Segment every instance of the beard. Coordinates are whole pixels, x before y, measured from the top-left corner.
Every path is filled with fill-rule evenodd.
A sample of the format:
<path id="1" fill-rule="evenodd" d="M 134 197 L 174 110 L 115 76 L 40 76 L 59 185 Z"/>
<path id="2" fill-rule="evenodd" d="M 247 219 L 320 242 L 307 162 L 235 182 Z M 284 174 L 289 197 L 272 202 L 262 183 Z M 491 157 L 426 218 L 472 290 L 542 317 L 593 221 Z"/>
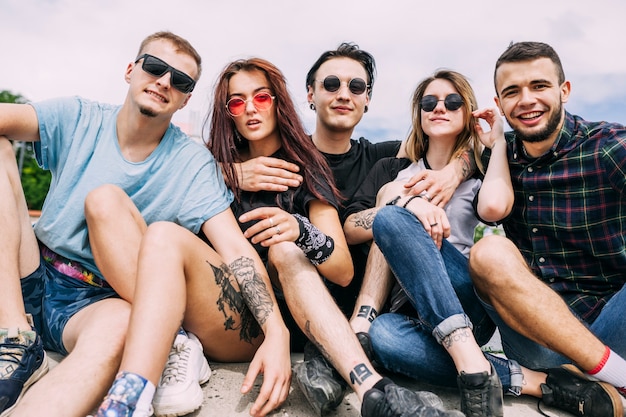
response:
<path id="1" fill-rule="evenodd" d="M 157 116 L 157 114 L 151 110 L 147 108 L 143 107 L 140 107 L 140 113 L 145 116 L 153 118 Z"/>
<path id="2" fill-rule="evenodd" d="M 547 140 L 556 130 L 561 122 L 561 118 L 563 113 L 562 109 L 563 109 L 562 103 L 559 103 L 559 105 L 555 112 L 554 111 L 552 115 L 543 129 L 534 133 L 526 133 L 520 130 L 514 128 L 513 130 L 518 138 L 525 142 L 534 143 L 541 142 Z"/>

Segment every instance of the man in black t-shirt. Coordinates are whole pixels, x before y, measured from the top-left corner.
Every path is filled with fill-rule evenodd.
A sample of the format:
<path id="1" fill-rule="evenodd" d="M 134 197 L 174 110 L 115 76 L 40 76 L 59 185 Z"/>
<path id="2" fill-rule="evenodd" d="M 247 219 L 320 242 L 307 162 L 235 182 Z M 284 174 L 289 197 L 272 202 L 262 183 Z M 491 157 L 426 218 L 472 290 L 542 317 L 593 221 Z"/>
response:
<path id="1" fill-rule="evenodd" d="M 345 288 L 329 285 L 320 278 L 318 291 L 292 295 L 286 302 L 291 314 L 312 344 L 305 346 L 305 360 L 294 368 L 296 380 L 309 401 L 319 414 L 326 412 L 340 404 L 348 383 L 362 401 L 362 416 L 395 416 L 413 409 L 412 415 L 421 416 L 425 411 L 437 415 L 457 415 L 429 407 L 438 403 L 435 395 L 430 393 L 413 393 L 396 385 L 376 372 L 360 345 L 346 318 L 352 311 L 365 269 L 369 243 L 351 247 L 355 271 L 353 282 Z M 343 43 L 337 49 L 323 53 L 308 72 L 306 82 L 308 103 L 317 116 L 315 130 L 310 137 L 329 162 L 337 187 L 344 197 L 340 211 L 341 220 L 345 221 L 345 209 L 374 164 L 380 159 L 403 154 L 400 141 L 373 143 L 363 138 L 357 140 L 351 139 L 354 129 L 368 109 L 371 97 L 375 73 L 374 57 L 354 44 Z M 301 178 L 297 173 L 297 167 L 279 159 L 259 158 L 240 165 L 240 187 L 249 190 L 269 190 L 280 191 L 298 185 Z M 414 186 L 413 193 L 429 192 L 436 204 L 445 204 L 463 178 L 465 169 L 460 161 L 439 172 L 428 171 L 406 184 L 408 188 Z M 394 402 L 392 391 L 403 391 L 400 396 L 407 396 L 403 407 L 396 403 L 390 406 L 398 412 L 389 412 L 389 405 Z"/>

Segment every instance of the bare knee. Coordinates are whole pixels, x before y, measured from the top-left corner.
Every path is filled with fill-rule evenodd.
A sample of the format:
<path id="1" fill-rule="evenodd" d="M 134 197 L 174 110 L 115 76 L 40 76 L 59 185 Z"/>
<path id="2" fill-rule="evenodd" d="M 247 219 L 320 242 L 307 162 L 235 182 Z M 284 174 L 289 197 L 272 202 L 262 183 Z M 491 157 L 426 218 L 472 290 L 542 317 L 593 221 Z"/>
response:
<path id="1" fill-rule="evenodd" d="M 507 267 L 508 254 L 512 253 L 517 250 L 510 240 L 504 237 L 496 235 L 492 235 L 483 238 L 476 243 L 471 249 L 469 259 L 469 264 L 470 274 L 477 290 L 482 294 L 487 292 L 495 286 L 504 285 L 507 276 L 504 272 Z"/>
<path id="2" fill-rule="evenodd" d="M 297 273 L 309 269 L 314 270 L 314 268 L 310 262 L 304 255 L 301 249 L 296 246 L 293 242 L 281 242 L 270 247 L 268 253 L 268 258 L 271 265 L 276 269 L 281 285 L 288 277 L 292 277 Z"/>
<path id="3" fill-rule="evenodd" d="M 110 184 L 106 184 L 96 188 L 88 193 L 85 199 L 84 208 L 87 221 L 99 219 L 100 220 L 108 218 L 115 218 L 120 209 L 126 205 L 130 200 L 127 194 L 120 187 Z"/>
<path id="4" fill-rule="evenodd" d="M 13 167 L 17 172 L 17 165 L 15 152 L 12 144 L 5 136 L 0 136 L 0 168 L 4 169 Z"/>

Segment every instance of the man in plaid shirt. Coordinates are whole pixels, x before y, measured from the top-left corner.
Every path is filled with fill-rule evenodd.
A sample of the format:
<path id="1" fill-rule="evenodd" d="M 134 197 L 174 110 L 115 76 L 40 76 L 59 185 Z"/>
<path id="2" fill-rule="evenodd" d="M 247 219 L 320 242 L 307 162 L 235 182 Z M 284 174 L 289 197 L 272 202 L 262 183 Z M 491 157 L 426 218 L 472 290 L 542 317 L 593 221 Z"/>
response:
<path id="1" fill-rule="evenodd" d="M 536 42 L 512 43 L 497 61 L 494 76 L 497 104 L 513 130 L 505 139 L 485 151 L 490 163 L 500 165 L 499 175 L 486 179 L 476 201 L 478 215 L 486 222 L 502 222 L 507 237 L 489 236 L 476 243 L 470 254 L 470 268 L 476 289 L 488 312 L 499 328 L 506 355 L 528 368 L 523 375 L 532 387 L 538 378 L 544 403 L 558 406 L 568 403 L 570 411 L 577 415 L 591 415 L 599 411 L 591 405 L 600 401 L 606 405 L 601 415 L 620 417 L 624 411 L 620 394 L 626 395 L 626 246 L 626 128 L 620 124 L 586 121 L 565 111 L 563 105 L 568 99 L 571 87 L 565 77 L 559 57 L 549 45 Z M 559 374 L 530 371 L 554 367 L 563 365 Z M 603 382 L 589 384 L 589 377 Z"/>

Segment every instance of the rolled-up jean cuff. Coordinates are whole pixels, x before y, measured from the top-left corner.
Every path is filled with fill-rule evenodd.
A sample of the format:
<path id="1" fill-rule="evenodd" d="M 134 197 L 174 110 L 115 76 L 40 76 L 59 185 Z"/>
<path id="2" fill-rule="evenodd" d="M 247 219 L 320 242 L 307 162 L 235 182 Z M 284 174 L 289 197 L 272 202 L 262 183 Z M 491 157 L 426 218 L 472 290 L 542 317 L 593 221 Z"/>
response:
<path id="1" fill-rule="evenodd" d="M 466 328 L 473 329 L 473 326 L 468 316 L 464 314 L 456 314 L 447 318 L 441 322 L 433 329 L 432 334 L 439 344 L 443 344 L 442 343 L 444 339 L 455 331 L 459 329 Z"/>

